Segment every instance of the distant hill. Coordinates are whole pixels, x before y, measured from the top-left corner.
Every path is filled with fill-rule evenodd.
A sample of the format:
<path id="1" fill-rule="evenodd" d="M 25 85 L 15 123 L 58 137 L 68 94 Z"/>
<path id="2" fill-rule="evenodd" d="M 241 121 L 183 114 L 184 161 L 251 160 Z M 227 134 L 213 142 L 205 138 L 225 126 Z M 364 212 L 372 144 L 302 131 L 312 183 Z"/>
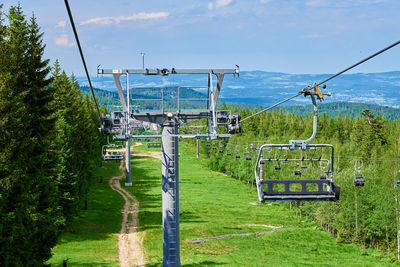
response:
<path id="1" fill-rule="evenodd" d="M 346 113 L 348 116 L 355 117 L 360 114 L 365 109 L 369 109 L 375 116 L 378 112 L 387 119 L 392 120 L 396 120 L 400 118 L 400 109 L 372 104 L 341 102 L 325 102 L 318 105 L 319 114 L 325 113 L 330 117 L 337 117 L 340 113 L 343 117 Z M 120 110 L 121 106 L 117 91 L 113 92 L 96 88 L 94 88 L 97 99 L 100 105 L 104 104 L 109 111 Z M 311 105 L 292 105 L 288 106 L 282 106 L 281 108 L 284 112 L 288 112 L 303 116 L 307 114 L 311 114 L 313 109 Z M 256 108 L 259 110 L 263 107 L 259 105 L 231 103 L 226 104 L 235 107 L 246 107 L 252 110 Z M 197 97 L 201 98 L 205 95 L 195 91 L 191 91 L 183 93 L 183 97 Z M 92 95 L 88 86 L 81 86 L 82 93 L 83 95 L 87 94 Z M 155 96 L 143 93 L 134 96 L 137 98 L 148 98 Z M 155 106 L 156 105 L 153 101 L 148 108 L 151 108 L 151 105 Z M 171 92 L 168 99 L 174 96 Z M 190 108 L 196 108 L 196 106 L 190 106 Z M 221 104 L 222 100 L 218 103 Z"/>
<path id="2" fill-rule="evenodd" d="M 133 90 L 130 92 L 131 98 L 130 104 L 132 108 L 138 108 L 141 110 L 161 110 L 161 99 L 163 99 L 163 104 L 164 110 L 174 111 L 178 109 L 178 87 L 171 86 L 167 86 L 162 89 L 160 88 L 151 88 L 147 89 Z M 207 96 L 205 93 L 189 88 L 179 88 L 179 106 L 180 110 L 206 109 L 207 105 Z M 114 91 L 110 91 L 94 88 L 96 98 L 100 106 L 104 104 L 108 111 L 121 110 L 122 108 L 118 93 Z M 91 92 L 89 86 L 81 86 L 81 90 L 83 95 L 89 94 L 91 97 Z M 205 89 L 197 89 L 201 91 Z M 124 92 L 125 98 L 126 96 L 126 92 Z"/>
<path id="3" fill-rule="evenodd" d="M 370 110 L 373 115 L 379 114 L 390 120 L 396 120 L 400 118 L 400 109 L 371 104 L 358 103 L 340 102 L 331 102 L 327 103 L 318 104 L 318 114 L 326 114 L 330 117 L 338 117 L 339 113 L 342 117 L 347 114 L 348 116 L 353 117 L 360 116 L 362 111 L 366 109 Z M 303 116 L 307 114 L 312 114 L 313 110 L 312 105 L 298 105 L 294 106 L 285 106 L 281 108 L 284 112 L 288 112 Z"/>
<path id="4" fill-rule="evenodd" d="M 306 86 L 318 82 L 322 81 L 332 74 L 291 74 L 274 72 L 256 71 L 240 71 L 240 77 L 235 77 L 226 74 L 220 96 L 220 100 L 231 103 L 246 104 L 253 104 L 263 106 L 268 106 L 296 93 Z M 377 73 L 364 73 L 344 74 L 326 83 L 327 88 L 325 91 L 333 92 L 328 101 L 337 102 L 348 102 L 372 104 L 393 107 L 397 108 L 400 107 L 400 71 Z M 207 75 L 185 75 L 155 76 L 131 75 L 130 82 L 131 86 L 138 86 L 142 87 L 151 86 L 207 86 Z M 112 76 L 108 76 L 104 75 L 103 77 L 94 77 L 92 81 L 95 87 L 111 91 L 117 91 Z M 311 104 L 311 100 L 299 97 L 287 103 L 288 105 L 301 104 Z M 78 82 L 82 85 L 87 85 L 87 79 L 82 77 L 77 77 Z M 120 82 L 124 83 L 123 75 Z"/>
<path id="5" fill-rule="evenodd" d="M 100 106 L 104 104 L 106 107 L 108 111 L 119 110 L 121 109 L 121 103 L 119 99 L 118 94 L 117 92 L 113 92 L 96 88 L 94 88 L 95 95 L 98 102 Z M 84 97 L 87 93 L 88 94 L 90 98 L 92 96 L 91 92 L 90 87 L 86 86 L 80 86 L 81 92 L 82 90 L 82 94 Z"/>

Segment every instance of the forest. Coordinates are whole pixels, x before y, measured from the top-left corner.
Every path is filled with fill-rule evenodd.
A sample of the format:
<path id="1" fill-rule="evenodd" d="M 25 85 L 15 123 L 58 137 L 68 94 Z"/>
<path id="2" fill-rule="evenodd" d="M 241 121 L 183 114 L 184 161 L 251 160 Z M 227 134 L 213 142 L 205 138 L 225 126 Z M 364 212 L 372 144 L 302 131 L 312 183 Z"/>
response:
<path id="1" fill-rule="evenodd" d="M 45 261 L 51 257 L 51 248 L 55 246 L 57 239 L 62 231 L 72 220 L 81 206 L 90 185 L 94 168 L 99 165 L 100 146 L 104 141 L 97 129 L 99 123 L 95 105 L 88 95 L 83 96 L 73 76 L 69 77 L 61 70 L 57 60 L 52 68 L 48 59 L 43 58 L 45 46 L 42 33 L 35 16 L 26 18 L 20 5 L 11 7 L 6 14 L 0 6 L 0 84 L 0 266 L 42 266 Z"/>

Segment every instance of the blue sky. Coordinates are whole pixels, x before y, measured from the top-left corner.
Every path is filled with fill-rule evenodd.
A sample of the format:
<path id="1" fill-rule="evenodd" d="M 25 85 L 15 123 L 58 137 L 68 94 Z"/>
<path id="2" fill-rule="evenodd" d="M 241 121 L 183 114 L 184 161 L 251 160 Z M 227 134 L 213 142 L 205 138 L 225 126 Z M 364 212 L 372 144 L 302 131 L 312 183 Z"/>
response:
<path id="1" fill-rule="evenodd" d="M 134 0 L 69 0 L 90 72 L 93 76 L 99 63 L 105 68 L 141 68 L 141 59 L 140 52 L 145 52 L 145 67 L 208 68 L 232 68 L 237 64 L 244 70 L 259 70 L 292 73 L 334 73 L 388 45 L 400 39 L 400 1 L 396 0 L 211 0 L 204 1 L 152 0 L 143 1 Z M 58 58 L 62 66 L 68 73 L 83 74 L 83 69 L 73 37 L 63 0 L 19 0 L 25 13 L 29 16 L 34 11 L 45 34 L 46 56 L 52 60 Z M 399 70 L 400 45 L 386 53 L 356 69 L 352 72 L 381 72 Z M 17 4 L 17 0 L 6 0 L 4 9 Z"/>

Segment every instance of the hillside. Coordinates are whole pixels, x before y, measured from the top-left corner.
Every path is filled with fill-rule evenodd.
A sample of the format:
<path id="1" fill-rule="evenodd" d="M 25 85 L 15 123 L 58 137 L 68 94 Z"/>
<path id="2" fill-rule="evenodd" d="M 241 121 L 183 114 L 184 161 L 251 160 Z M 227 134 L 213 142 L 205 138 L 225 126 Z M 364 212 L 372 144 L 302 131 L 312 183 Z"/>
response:
<path id="1" fill-rule="evenodd" d="M 141 110 L 161 110 L 161 99 L 163 99 L 164 110 L 178 110 L 178 87 L 171 86 L 173 87 L 165 87 L 162 92 L 160 88 L 154 88 L 135 90 L 130 92 L 130 105 L 135 108 L 139 108 Z M 206 109 L 207 97 L 201 90 L 199 91 L 189 88 L 181 88 L 179 95 L 180 99 L 179 104 L 180 109 Z M 108 111 L 119 110 L 121 109 L 121 103 L 117 92 L 104 90 L 97 88 L 93 88 L 97 99 L 100 106 L 105 105 Z M 81 90 L 83 95 L 89 94 L 91 97 L 91 92 L 89 86 L 81 86 Z M 197 100 L 186 100 L 188 99 L 199 99 Z M 126 91 L 125 93 L 124 92 L 126 98 Z"/>
<path id="2" fill-rule="evenodd" d="M 365 109 L 369 109 L 374 114 L 379 113 L 389 120 L 395 120 L 400 118 L 400 113 L 399 109 L 386 106 L 382 106 L 373 104 L 342 102 L 325 102 L 319 104 L 319 113 L 321 114 L 325 113 L 330 117 L 337 117 L 339 113 L 343 116 L 347 115 L 351 117 L 355 117 L 360 114 Z M 94 88 L 96 97 L 100 105 L 104 104 L 109 111 L 120 109 L 121 105 L 117 92 L 109 91 L 97 88 Z M 312 105 L 291 105 L 282 107 L 283 112 L 289 112 L 298 115 L 304 116 L 312 112 Z M 249 104 L 229 103 L 232 107 L 247 108 L 251 110 L 255 108 L 261 109 L 263 106 Z M 135 98 L 143 99 L 153 97 L 159 98 L 161 96 L 156 93 L 145 92 L 140 94 L 134 94 Z M 188 90 L 183 96 L 188 98 L 193 97 L 204 98 L 204 94 L 198 92 L 193 90 Z M 172 99 L 177 96 L 173 94 L 174 90 L 168 90 L 167 88 L 166 101 L 171 103 L 167 106 L 176 108 L 176 105 L 172 105 Z M 154 101 L 146 104 L 145 109 L 153 109 L 159 107 L 159 102 Z M 183 103 L 183 107 L 188 108 L 192 108 L 203 107 L 204 100 L 201 104 L 188 106 L 192 103 L 186 102 Z M 90 88 L 87 86 L 80 86 L 83 95 L 87 94 L 91 95 Z M 137 104 L 143 104 L 138 101 Z"/>
<path id="3" fill-rule="evenodd" d="M 371 113 L 375 115 L 379 113 L 387 119 L 390 120 L 396 120 L 400 118 L 400 110 L 396 108 L 371 104 L 358 103 L 340 102 L 331 102 L 327 103 L 322 103 L 318 105 L 318 110 L 319 114 L 326 114 L 327 116 L 332 118 L 335 117 L 348 115 L 349 117 L 353 117 L 360 116 L 363 110 L 367 109 L 371 111 Z M 294 106 L 285 106 L 281 108 L 284 112 L 294 113 L 292 114 L 303 116 L 303 117 L 307 114 L 312 114 L 313 109 L 312 105 L 298 105 Z"/>
<path id="4" fill-rule="evenodd" d="M 202 147 L 200 159 L 196 159 L 194 142 L 180 142 L 180 209 L 181 255 L 182 266 L 361 266 L 396 266 L 383 251 L 371 249 L 363 249 L 351 244 L 337 243 L 327 232 L 320 229 L 317 223 L 309 217 L 299 215 L 301 208 L 293 205 L 291 209 L 288 203 L 279 203 L 260 205 L 254 205 L 257 200 L 255 187 L 225 174 L 209 170 L 207 163 L 206 147 Z M 69 256 L 71 266 L 116 266 L 118 258 L 117 237 L 122 216 L 118 213 L 123 207 L 122 197 L 108 187 L 107 182 L 117 172 L 118 164 L 111 162 L 106 164 L 97 174 L 104 175 L 104 182 L 94 184 L 88 199 L 89 207 L 66 232 L 53 250 L 54 256 L 48 263 L 56 266 Z M 146 259 L 146 266 L 160 266 L 162 262 L 162 251 L 161 168 L 161 160 L 148 150 L 145 144 L 136 143 L 132 164 L 133 186 L 124 189 L 136 196 L 140 204 L 138 236 L 142 236 Z M 240 235 L 201 242 L 197 239 L 230 234 Z"/>

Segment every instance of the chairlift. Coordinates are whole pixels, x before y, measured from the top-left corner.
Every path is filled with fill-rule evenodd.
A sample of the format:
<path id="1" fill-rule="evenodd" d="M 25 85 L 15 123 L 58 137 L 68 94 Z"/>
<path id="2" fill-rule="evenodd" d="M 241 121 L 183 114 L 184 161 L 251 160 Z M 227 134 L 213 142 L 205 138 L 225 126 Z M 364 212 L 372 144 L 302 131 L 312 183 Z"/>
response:
<path id="1" fill-rule="evenodd" d="M 111 160 L 123 160 L 124 158 L 124 153 L 121 153 L 121 151 L 115 149 L 121 149 L 124 147 L 121 145 L 112 144 L 102 145 L 102 160 L 106 161 Z"/>
<path id="2" fill-rule="evenodd" d="M 355 162 L 354 169 L 354 173 L 355 171 L 353 182 L 354 186 L 359 187 L 365 186 L 364 185 L 364 179 L 361 169 L 362 171 L 363 164 L 363 160 L 361 159 L 357 159 Z"/>
<path id="3" fill-rule="evenodd" d="M 232 155 L 230 151 L 230 148 L 228 147 L 226 147 L 226 156 L 231 156 Z"/>
<path id="4" fill-rule="evenodd" d="M 235 153 L 235 157 L 236 159 L 240 159 L 240 153 L 238 149 L 238 146 L 236 146 Z"/>
<path id="5" fill-rule="evenodd" d="M 280 179 L 271 179 L 264 176 L 264 161 L 270 160 L 264 157 L 264 152 L 272 149 L 287 150 L 306 150 L 327 149 L 331 150 L 330 162 L 334 163 L 334 149 L 333 145 L 327 144 L 309 144 L 315 137 L 317 129 L 317 106 L 315 101 L 316 89 L 314 89 L 315 92 L 307 91 L 304 96 L 310 96 L 314 107 L 313 130 L 311 137 L 306 140 L 290 140 L 288 144 L 265 144 L 260 146 L 255 168 L 255 176 L 258 195 L 260 202 L 271 201 L 302 201 L 306 200 L 313 201 L 335 201 L 339 199 L 340 193 L 340 187 L 333 183 L 333 163 L 330 170 L 330 176 L 322 179 L 318 176 L 314 178 Z M 305 158 L 293 159 L 288 159 L 287 155 L 278 158 L 278 162 L 286 162 L 293 161 L 300 165 L 300 169 L 306 169 L 301 167 L 300 163 L 310 161 L 314 161 L 314 156 L 310 159 Z M 302 176 L 302 170 L 296 170 L 292 173 L 297 176 Z"/>

